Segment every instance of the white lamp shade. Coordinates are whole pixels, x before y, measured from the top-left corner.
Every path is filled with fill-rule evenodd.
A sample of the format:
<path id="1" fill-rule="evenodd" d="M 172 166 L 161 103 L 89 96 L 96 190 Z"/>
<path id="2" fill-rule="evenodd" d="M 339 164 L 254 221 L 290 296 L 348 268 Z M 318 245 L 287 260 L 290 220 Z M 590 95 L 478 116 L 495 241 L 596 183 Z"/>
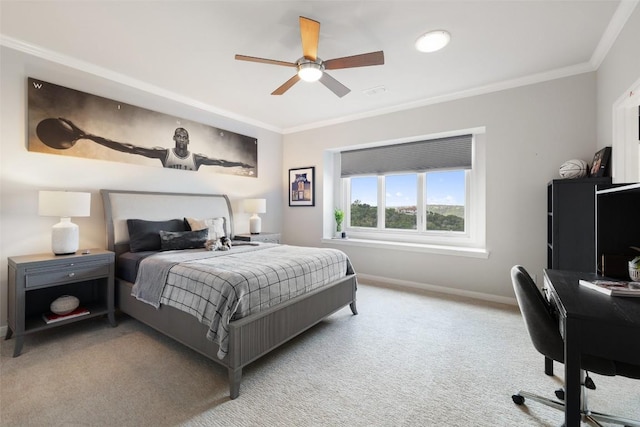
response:
<path id="1" fill-rule="evenodd" d="M 58 191 L 39 191 L 39 215 L 44 216 L 56 216 L 61 218 L 60 222 L 54 225 L 52 229 L 52 250 L 54 254 L 61 255 L 75 253 L 79 247 L 79 227 L 75 224 L 71 222 L 70 217 L 74 216 L 90 216 L 90 209 L 91 193 Z"/>
<path id="2" fill-rule="evenodd" d="M 245 199 L 243 204 L 245 212 L 252 213 L 266 213 L 266 199 Z"/>
<path id="3" fill-rule="evenodd" d="M 90 215 L 91 193 L 81 192 L 53 191 L 39 191 L 39 216 L 45 216 L 68 217 L 86 217 Z"/>

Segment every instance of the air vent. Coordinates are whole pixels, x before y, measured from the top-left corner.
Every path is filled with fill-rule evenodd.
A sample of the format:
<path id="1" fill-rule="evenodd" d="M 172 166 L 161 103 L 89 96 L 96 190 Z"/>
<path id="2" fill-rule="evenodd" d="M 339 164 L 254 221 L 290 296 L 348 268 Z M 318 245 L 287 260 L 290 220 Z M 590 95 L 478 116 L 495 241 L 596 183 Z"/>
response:
<path id="1" fill-rule="evenodd" d="M 387 91 L 386 87 L 384 86 L 379 86 L 377 87 L 371 88 L 363 90 L 363 93 L 370 96 L 378 95 Z"/>

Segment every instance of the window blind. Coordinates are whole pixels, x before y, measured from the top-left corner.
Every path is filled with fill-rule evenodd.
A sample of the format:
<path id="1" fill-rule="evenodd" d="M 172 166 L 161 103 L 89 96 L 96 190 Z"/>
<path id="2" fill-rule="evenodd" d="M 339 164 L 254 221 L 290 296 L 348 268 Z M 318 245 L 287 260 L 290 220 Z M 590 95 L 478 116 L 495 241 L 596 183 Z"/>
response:
<path id="1" fill-rule="evenodd" d="M 360 175 L 374 175 L 405 172 L 420 172 L 437 169 L 472 169 L 472 135 L 462 135 L 458 136 L 421 141 L 346 151 L 341 152 L 341 177 L 346 177 Z"/>

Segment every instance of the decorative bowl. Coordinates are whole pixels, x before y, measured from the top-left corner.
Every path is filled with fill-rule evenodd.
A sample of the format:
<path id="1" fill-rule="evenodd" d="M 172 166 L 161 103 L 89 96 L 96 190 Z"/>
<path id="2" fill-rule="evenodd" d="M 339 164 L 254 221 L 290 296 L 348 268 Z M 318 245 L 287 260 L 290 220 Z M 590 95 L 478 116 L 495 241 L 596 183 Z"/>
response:
<path id="1" fill-rule="evenodd" d="M 74 310 L 79 306 L 79 300 L 77 297 L 69 295 L 63 295 L 58 298 L 52 302 L 50 306 L 50 310 L 54 313 L 60 315 L 68 314 Z"/>

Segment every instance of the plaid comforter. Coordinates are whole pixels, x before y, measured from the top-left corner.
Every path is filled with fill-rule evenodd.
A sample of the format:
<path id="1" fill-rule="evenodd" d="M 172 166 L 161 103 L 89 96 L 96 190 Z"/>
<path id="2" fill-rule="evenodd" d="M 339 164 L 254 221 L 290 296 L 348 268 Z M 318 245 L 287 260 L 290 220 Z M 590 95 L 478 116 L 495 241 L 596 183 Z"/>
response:
<path id="1" fill-rule="evenodd" d="M 228 251 L 173 251 L 161 253 L 144 259 L 141 263 L 132 294 L 137 298 L 158 307 L 163 303 L 194 315 L 201 322 L 210 327 L 206 337 L 219 345 L 218 357 L 222 359 L 227 355 L 229 322 L 260 311 L 325 285 L 354 272 L 347 255 L 337 249 L 300 247 L 271 244 L 261 244 L 257 246 L 237 246 Z"/>

